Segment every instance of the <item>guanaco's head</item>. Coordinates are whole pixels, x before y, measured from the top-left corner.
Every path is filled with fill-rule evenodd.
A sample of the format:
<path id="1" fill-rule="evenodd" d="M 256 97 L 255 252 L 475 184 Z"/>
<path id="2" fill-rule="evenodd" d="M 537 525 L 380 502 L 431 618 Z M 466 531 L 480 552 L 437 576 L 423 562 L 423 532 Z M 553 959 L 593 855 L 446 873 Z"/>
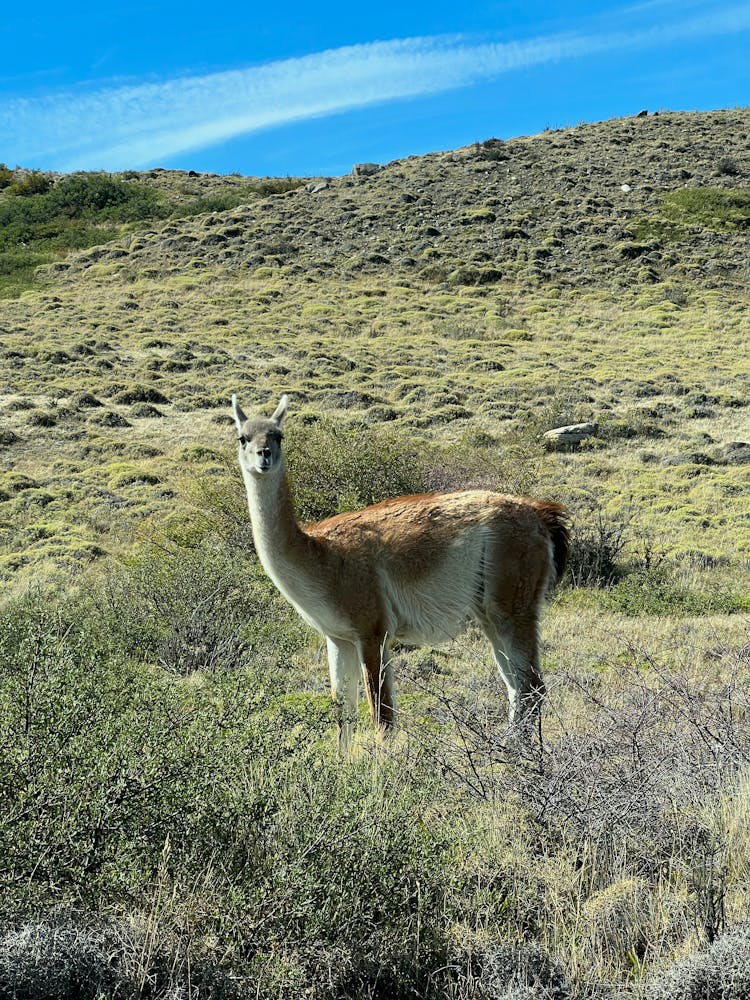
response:
<path id="1" fill-rule="evenodd" d="M 232 395 L 232 407 L 239 444 L 239 460 L 242 467 L 253 475 L 263 476 L 280 466 L 282 458 L 281 442 L 283 437 L 282 424 L 286 414 L 288 399 L 286 394 L 281 397 L 276 409 L 270 418 L 256 417 L 248 419 L 239 405 L 236 395 Z"/>

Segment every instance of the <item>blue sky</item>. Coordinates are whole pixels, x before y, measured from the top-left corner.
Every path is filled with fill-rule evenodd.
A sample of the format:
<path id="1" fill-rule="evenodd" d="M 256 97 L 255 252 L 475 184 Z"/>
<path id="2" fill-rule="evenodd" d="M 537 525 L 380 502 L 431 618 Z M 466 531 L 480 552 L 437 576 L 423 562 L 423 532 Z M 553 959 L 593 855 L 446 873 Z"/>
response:
<path id="1" fill-rule="evenodd" d="M 630 3 L 466 0 L 362 3 L 334 0 L 316 4 L 190 0 L 131 1 L 118 5 L 38 0 L 29 9 L 18 3 L 5 5 L 0 25 L 0 162 L 45 170 L 116 170 L 161 167 L 253 175 L 337 175 L 361 161 L 385 162 L 399 157 L 453 148 L 491 137 L 505 138 L 650 110 L 704 110 L 750 104 L 750 3 L 707 0 L 646 0 Z"/>

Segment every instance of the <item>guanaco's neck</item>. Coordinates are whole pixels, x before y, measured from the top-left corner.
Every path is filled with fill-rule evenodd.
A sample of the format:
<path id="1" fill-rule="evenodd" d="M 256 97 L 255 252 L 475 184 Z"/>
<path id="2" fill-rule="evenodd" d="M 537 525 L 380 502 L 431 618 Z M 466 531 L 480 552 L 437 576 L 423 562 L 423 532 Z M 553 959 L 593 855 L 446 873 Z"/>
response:
<path id="1" fill-rule="evenodd" d="M 309 539 L 297 522 L 285 469 L 281 466 L 270 475 L 261 477 L 243 470 L 254 541 L 257 553 L 266 571 L 274 578 L 290 564 L 297 566 L 303 561 Z"/>

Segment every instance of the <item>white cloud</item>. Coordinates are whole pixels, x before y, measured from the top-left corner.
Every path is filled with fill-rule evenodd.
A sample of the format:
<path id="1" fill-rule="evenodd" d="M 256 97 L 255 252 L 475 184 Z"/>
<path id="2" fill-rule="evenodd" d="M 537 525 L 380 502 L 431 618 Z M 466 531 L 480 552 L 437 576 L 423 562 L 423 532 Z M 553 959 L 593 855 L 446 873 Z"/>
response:
<path id="1" fill-rule="evenodd" d="M 77 169 L 118 169 L 147 166 L 186 151 L 210 146 L 246 133 L 294 121 L 390 101 L 454 89 L 499 76 L 513 70 L 610 51 L 656 47 L 705 36 L 743 31 L 750 27 L 750 5 L 746 4 L 706 15 L 641 29 L 623 13 L 622 29 L 614 32 L 567 33 L 512 42 L 487 42 L 460 36 L 415 38 L 357 45 L 234 71 L 132 86 L 115 86 L 86 93 L 63 93 L 35 99 L 15 99 L 0 107 L 0 133 L 6 137 L 2 152 L 7 161 L 67 171 Z"/>

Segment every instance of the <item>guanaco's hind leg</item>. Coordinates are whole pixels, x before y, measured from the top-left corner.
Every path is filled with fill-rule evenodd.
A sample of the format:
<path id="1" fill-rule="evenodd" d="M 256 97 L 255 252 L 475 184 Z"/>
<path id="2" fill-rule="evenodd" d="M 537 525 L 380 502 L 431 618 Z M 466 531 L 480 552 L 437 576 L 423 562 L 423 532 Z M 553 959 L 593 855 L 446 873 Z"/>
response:
<path id="1" fill-rule="evenodd" d="M 357 714 L 359 671 L 359 655 L 353 643 L 326 638 L 327 646 L 332 698 L 336 707 L 339 750 L 343 753 L 348 752 Z"/>
<path id="2" fill-rule="evenodd" d="M 540 612 L 549 579 L 550 565 L 549 541 L 541 537 L 524 540 L 512 535 L 498 540 L 485 554 L 485 571 L 481 599 L 474 612 L 492 646 L 495 659 L 508 691 L 510 723 L 524 723 L 524 728 L 538 716 L 545 689 L 540 669 L 538 630 Z"/>
<path id="3" fill-rule="evenodd" d="M 396 710 L 393 672 L 387 639 L 372 638 L 361 642 L 359 646 L 365 690 L 367 695 L 371 716 L 376 729 L 388 731 L 395 725 Z"/>
<path id="4" fill-rule="evenodd" d="M 508 623 L 500 630 L 495 622 L 484 620 L 481 624 L 492 646 L 495 660 L 508 692 L 509 706 L 509 721 L 513 724 L 530 722 L 537 716 L 545 691 L 545 687 L 539 664 L 537 621 Z"/>

